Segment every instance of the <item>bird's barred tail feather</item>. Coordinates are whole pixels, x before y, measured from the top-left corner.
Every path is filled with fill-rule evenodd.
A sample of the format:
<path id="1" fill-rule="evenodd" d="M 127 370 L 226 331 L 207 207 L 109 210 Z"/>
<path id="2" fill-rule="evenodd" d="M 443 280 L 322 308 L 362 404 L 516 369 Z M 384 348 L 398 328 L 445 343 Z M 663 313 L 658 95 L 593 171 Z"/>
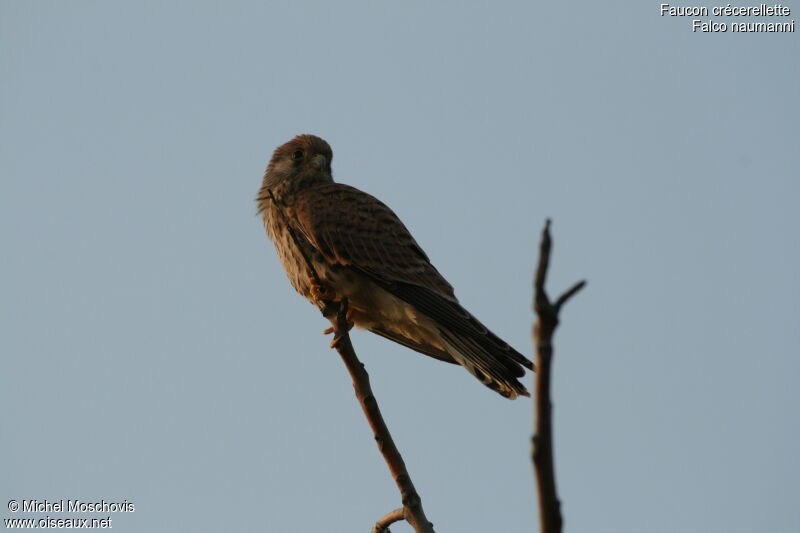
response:
<path id="1" fill-rule="evenodd" d="M 395 296 L 410 304 L 420 313 L 435 322 L 444 348 L 453 360 L 465 368 L 487 386 L 507 398 L 513 399 L 520 395 L 529 396 L 528 390 L 516 379 L 525 375 L 524 367 L 534 371 L 533 363 L 492 332 L 457 302 L 454 296 L 450 297 L 435 292 L 426 287 L 399 282 L 387 283 L 377 278 L 372 278 Z M 445 359 L 440 356 L 412 346 L 412 348 L 437 358 Z"/>
<path id="2" fill-rule="evenodd" d="M 488 343 L 486 338 L 459 335 L 445 329 L 440 329 L 440 335 L 446 349 L 455 360 L 486 386 L 507 398 L 514 399 L 519 395 L 530 396 L 525 387 L 516 378 L 524 376 L 524 370 L 516 359 L 509 356 L 507 352 L 498 350 Z"/>

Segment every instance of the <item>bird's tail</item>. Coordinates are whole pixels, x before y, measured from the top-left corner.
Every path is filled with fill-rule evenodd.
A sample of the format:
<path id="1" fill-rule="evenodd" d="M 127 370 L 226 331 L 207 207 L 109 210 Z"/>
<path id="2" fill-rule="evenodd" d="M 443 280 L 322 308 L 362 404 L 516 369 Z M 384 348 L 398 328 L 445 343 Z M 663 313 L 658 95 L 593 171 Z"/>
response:
<path id="1" fill-rule="evenodd" d="M 462 366 L 485 385 L 508 399 L 515 399 L 518 395 L 531 396 L 527 390 L 517 378 L 524 376 L 525 372 L 523 366 L 533 369 L 532 363 L 520 354 L 489 332 L 492 338 L 456 334 L 446 329 L 440 329 L 439 333 L 444 346 L 449 354 Z M 499 341 L 503 345 L 499 345 L 493 341 Z"/>

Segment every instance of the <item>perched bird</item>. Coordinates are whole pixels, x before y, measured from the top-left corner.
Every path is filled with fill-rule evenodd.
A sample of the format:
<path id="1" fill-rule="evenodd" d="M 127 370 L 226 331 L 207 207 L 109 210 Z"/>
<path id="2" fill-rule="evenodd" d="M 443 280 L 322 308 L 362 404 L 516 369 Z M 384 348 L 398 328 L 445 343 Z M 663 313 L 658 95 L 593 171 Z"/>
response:
<path id="1" fill-rule="evenodd" d="M 458 303 L 452 287 L 437 270 L 394 212 L 376 198 L 353 187 L 333 181 L 331 168 L 332 150 L 327 142 L 316 136 L 305 134 L 296 137 L 276 149 L 267 167 L 257 200 L 267 233 L 274 244 L 281 262 L 292 285 L 305 298 L 321 307 L 321 295 L 335 302 L 347 297 L 349 311 L 348 318 L 355 325 L 437 359 L 461 365 L 488 387 L 510 399 L 529 393 L 517 379 L 525 374 L 524 368 L 533 369 L 531 362 L 490 331 Z"/>

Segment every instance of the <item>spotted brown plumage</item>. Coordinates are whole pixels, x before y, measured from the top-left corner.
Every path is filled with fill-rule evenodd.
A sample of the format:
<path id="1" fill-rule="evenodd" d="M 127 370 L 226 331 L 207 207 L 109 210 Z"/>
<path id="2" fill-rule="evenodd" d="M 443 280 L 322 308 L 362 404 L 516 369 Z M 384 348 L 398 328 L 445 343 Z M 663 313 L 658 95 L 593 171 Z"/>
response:
<path id="1" fill-rule="evenodd" d="M 452 287 L 431 263 L 428 257 L 393 211 L 374 197 L 355 188 L 334 182 L 331 171 L 332 152 L 327 142 L 313 135 L 300 135 L 276 149 L 266 171 L 258 198 L 258 206 L 269 236 L 275 245 L 281 262 L 294 288 L 311 302 L 319 305 L 309 262 L 332 299 L 348 298 L 350 318 L 356 326 L 373 332 L 424 354 L 464 367 L 488 387 L 509 398 L 529 394 L 517 378 L 524 376 L 524 367 L 533 369 L 532 363 L 489 330 L 459 304 Z"/>

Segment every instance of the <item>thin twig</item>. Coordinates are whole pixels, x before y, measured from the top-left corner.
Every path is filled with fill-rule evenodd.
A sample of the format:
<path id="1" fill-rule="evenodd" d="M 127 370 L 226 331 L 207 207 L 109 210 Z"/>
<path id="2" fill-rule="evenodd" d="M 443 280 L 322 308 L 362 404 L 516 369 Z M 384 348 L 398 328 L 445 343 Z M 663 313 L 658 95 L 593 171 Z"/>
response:
<path id="1" fill-rule="evenodd" d="M 574 285 L 567 291 L 559 297 L 555 305 L 556 310 L 559 311 L 563 304 L 564 304 L 573 296 L 586 285 L 586 280 L 581 280 Z"/>
<path id="2" fill-rule="evenodd" d="M 542 533 L 561 533 L 563 522 L 555 479 L 552 434 L 551 371 L 553 351 L 552 338 L 559 321 L 558 316 L 561 306 L 586 285 L 585 279 L 577 283 L 557 299 L 555 304 L 551 303 L 545 291 L 545 283 L 548 269 L 552 243 L 549 229 L 551 220 L 547 219 L 542 234 L 540 245 L 540 255 L 534 283 L 534 310 L 537 316 L 537 320 L 533 328 L 533 338 L 536 351 L 536 380 L 535 433 L 532 438 L 532 459 L 536 476 L 540 513 L 540 529 Z"/>
<path id="3" fill-rule="evenodd" d="M 389 526 L 393 523 L 404 519 L 404 508 L 398 508 L 388 513 L 379 519 L 374 526 L 371 533 L 390 533 Z"/>
<path id="4" fill-rule="evenodd" d="M 347 321 L 348 302 L 346 298 L 340 301 L 324 300 L 320 301 L 322 314 L 331 322 L 334 339 L 330 346 L 337 350 L 351 376 L 356 396 L 371 428 L 376 442 L 400 491 L 403 508 L 388 513 L 376 523 L 374 531 L 381 523 L 385 523 L 383 531 L 388 532 L 386 527 L 393 522 L 404 519 L 412 526 L 417 533 L 435 533 L 432 525 L 425 516 L 421 500 L 408 473 L 403 459 L 394 442 L 383 418 L 370 385 L 368 373 L 354 351 L 348 332 L 352 325 Z M 271 192 L 268 188 L 269 196 L 283 220 L 295 245 L 301 253 L 314 281 L 321 290 L 324 286 L 304 248 L 300 244 L 299 240 L 287 217 Z M 397 517 L 398 510 L 402 514 Z M 387 522 L 388 517 L 394 519 Z"/>

